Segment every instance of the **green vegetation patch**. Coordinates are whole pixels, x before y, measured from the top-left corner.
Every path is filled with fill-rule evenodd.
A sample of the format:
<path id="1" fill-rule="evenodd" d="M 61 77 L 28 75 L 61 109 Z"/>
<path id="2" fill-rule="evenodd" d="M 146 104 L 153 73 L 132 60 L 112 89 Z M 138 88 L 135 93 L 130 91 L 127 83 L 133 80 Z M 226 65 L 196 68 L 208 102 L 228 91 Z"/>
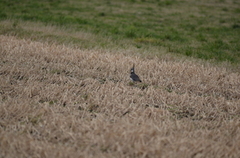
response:
<path id="1" fill-rule="evenodd" d="M 227 1 L 206 1 L 194 2 L 187 0 L 182 1 L 176 0 L 169 1 L 167 0 L 129 0 L 101 1 L 93 0 L 89 1 L 85 0 L 70 0 L 38 1 L 34 0 L 30 1 L 26 0 L 16 1 L 1 0 L 0 3 L 0 25 L 7 20 L 13 21 L 15 27 L 11 29 L 5 27 L 1 27 L 0 34 L 8 34 L 14 32 L 15 35 L 19 35 L 19 32 L 24 33 L 28 37 L 32 37 L 35 32 L 30 33 L 17 28 L 17 21 L 21 21 L 40 22 L 46 25 L 52 25 L 71 30 L 73 32 L 86 32 L 96 36 L 95 40 L 89 39 L 85 41 L 79 37 L 69 39 L 67 43 L 75 43 L 80 45 L 85 48 L 91 48 L 97 45 L 103 48 L 119 47 L 126 48 L 126 46 L 139 48 L 139 52 L 148 50 L 151 55 L 149 47 L 154 47 L 158 49 L 167 48 L 169 52 L 182 54 L 188 56 L 209 60 L 210 59 L 217 61 L 228 61 L 232 63 L 238 63 L 240 58 L 239 52 L 240 48 L 239 44 L 240 38 L 240 22 L 239 18 L 240 14 L 239 10 L 240 2 L 235 1 L 234 3 Z M 52 36 L 54 40 L 58 41 L 59 37 L 43 33 L 41 37 Z M 162 52 L 154 52 L 155 55 Z M 111 39 L 109 40 L 101 40 L 103 39 Z"/>

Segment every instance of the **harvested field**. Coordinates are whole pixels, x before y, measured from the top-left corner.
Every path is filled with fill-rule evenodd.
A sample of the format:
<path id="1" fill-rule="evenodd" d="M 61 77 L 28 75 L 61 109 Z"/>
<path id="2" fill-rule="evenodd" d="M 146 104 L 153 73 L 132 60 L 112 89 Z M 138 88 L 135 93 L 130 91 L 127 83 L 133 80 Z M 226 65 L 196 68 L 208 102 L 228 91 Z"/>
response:
<path id="1" fill-rule="evenodd" d="M 82 50 L 60 45 L 43 43 L 20 39 L 9 36 L 0 36 L 0 157 L 81 157 L 167 157 L 171 158 L 178 157 L 239 157 L 240 153 L 240 75 L 225 68 L 195 61 L 173 60 L 167 58 L 159 59 L 144 59 L 137 56 L 132 56 L 119 52 L 105 52 L 101 50 Z M 134 62 L 136 66 L 136 72 L 144 83 L 132 84 L 129 80 L 129 70 Z"/>

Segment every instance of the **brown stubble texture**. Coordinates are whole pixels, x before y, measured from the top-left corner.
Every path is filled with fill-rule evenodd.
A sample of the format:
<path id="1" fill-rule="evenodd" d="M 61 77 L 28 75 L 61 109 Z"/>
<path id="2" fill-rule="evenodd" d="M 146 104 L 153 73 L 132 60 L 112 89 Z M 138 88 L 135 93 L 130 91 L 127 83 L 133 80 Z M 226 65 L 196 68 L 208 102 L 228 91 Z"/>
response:
<path id="1" fill-rule="evenodd" d="M 225 68 L 190 60 L 169 60 L 165 58 L 146 59 L 136 56 L 129 56 L 122 52 L 105 52 L 101 50 L 82 50 L 62 45 L 44 43 L 4 36 L 0 36 L 0 151 L 0 157 L 239 157 L 240 150 L 240 75 Z M 129 72 L 133 63 L 135 63 L 135 70 L 144 83 L 130 83 Z"/>

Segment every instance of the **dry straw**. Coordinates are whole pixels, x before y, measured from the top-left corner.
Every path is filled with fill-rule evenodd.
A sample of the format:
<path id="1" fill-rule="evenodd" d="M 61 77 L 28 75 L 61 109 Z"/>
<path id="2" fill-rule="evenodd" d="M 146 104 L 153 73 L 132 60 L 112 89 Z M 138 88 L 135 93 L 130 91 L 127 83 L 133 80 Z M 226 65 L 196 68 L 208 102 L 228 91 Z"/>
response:
<path id="1" fill-rule="evenodd" d="M 80 50 L 61 45 L 43 43 L 6 36 L 0 36 L 0 152 L 0 157 L 172 157 L 239 157 L 240 153 L 240 85 L 239 74 L 232 72 L 227 69 L 189 60 L 188 61 L 160 59 L 144 59 L 137 56 L 128 56 L 121 52 L 103 52 L 103 50 Z M 135 63 L 137 72 L 144 83 L 132 84 L 129 79 L 129 71 L 133 63 Z"/>

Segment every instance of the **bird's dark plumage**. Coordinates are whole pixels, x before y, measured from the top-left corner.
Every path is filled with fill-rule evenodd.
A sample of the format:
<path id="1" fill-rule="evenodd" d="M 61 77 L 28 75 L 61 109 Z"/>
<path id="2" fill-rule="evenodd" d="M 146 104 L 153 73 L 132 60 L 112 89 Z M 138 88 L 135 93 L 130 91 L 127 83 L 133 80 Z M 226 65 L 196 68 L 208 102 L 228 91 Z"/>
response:
<path id="1" fill-rule="evenodd" d="M 132 68 L 131 67 L 130 79 L 133 81 L 138 82 L 142 82 L 139 77 L 139 76 L 135 74 L 134 69 L 134 64 Z"/>

